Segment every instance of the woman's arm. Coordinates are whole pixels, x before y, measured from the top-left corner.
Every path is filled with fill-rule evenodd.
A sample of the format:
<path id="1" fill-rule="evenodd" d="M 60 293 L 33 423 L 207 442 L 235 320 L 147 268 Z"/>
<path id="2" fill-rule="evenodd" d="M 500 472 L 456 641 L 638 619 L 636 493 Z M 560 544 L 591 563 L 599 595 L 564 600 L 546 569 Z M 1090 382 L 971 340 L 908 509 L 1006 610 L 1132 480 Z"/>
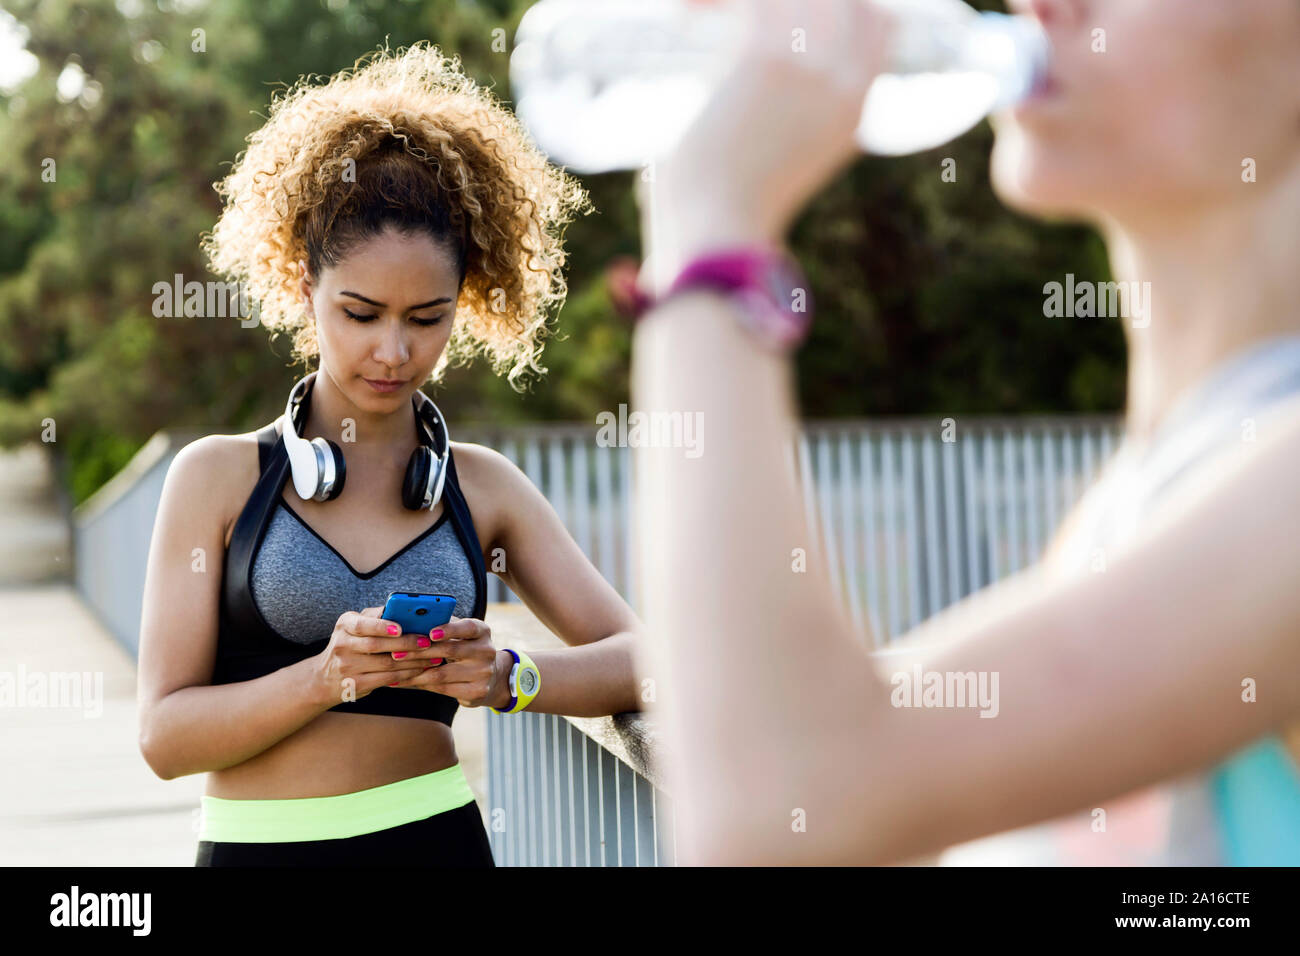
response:
<path id="1" fill-rule="evenodd" d="M 232 767 L 272 747 L 336 703 L 321 692 L 311 658 L 250 681 L 208 687 L 215 659 L 224 540 L 221 514 L 233 488 L 246 487 L 232 478 L 230 438 L 211 435 L 186 446 L 177 455 L 167 472 L 152 536 L 145 582 L 138 662 L 139 745 L 147 764 L 163 779 Z"/>
<path id="2" fill-rule="evenodd" d="M 579 716 L 601 716 L 642 709 L 636 682 L 636 654 L 641 642 L 641 624 L 630 607 L 588 559 L 543 494 L 510 459 L 485 446 L 474 446 L 476 463 L 474 485 L 493 501 L 501 502 L 501 527 L 494 542 L 489 569 L 499 560 L 504 566 L 496 572 L 544 625 L 571 647 L 565 649 L 528 651 L 542 677 L 541 690 L 528 707 L 529 711 Z"/>
<path id="3" fill-rule="evenodd" d="M 698 863 L 875 863 L 892 861 L 1068 812 L 1204 765 L 1300 714 L 1300 597 L 1292 569 L 1300 565 L 1300 513 L 1291 478 L 1300 468 L 1300 427 L 1292 427 L 1168 513 L 1163 525 L 1096 574 L 1056 583 L 1033 571 L 997 586 L 913 631 L 911 654 L 873 661 L 864 654 L 821 562 L 792 572 L 791 550 L 811 542 L 798 488 L 789 469 L 777 468 L 783 435 L 793 427 L 789 364 L 758 349 L 720 298 L 699 293 L 656 309 L 636 333 L 634 394 L 637 409 L 688 409 L 704 414 L 710 436 L 709 453 L 692 460 L 670 449 L 637 449 L 646 628 L 655 636 L 653 674 L 671 676 L 660 684 L 668 763 L 682 827 Z M 915 662 L 926 671 L 983 675 L 996 692 L 996 717 L 980 717 L 980 709 L 892 707 L 893 674 L 910 673 Z M 1244 704 L 1242 680 L 1256 681 L 1259 701 Z M 805 815 L 807 832 L 791 829 Z"/>
<path id="4" fill-rule="evenodd" d="M 1299 714 L 1300 590 L 1294 587 L 1300 506 L 1290 486 L 1300 462 L 1300 430 L 1254 450 L 1201 497 L 1123 554 L 1109 554 L 1106 573 L 1053 582 L 1037 571 L 1020 575 L 929 621 L 906 639 L 903 654 L 873 659 L 864 653 L 814 546 L 785 447 L 795 422 L 791 363 L 757 348 L 722 297 L 696 292 L 656 308 L 635 333 L 633 397 L 637 411 L 700 413 L 710 444 L 697 459 L 672 449 L 637 448 L 637 526 L 643 605 L 665 742 L 665 763 L 678 808 L 678 847 L 684 862 L 887 862 L 1061 814 L 1213 761 Z M 853 2 L 758 0 L 746 57 L 655 175 L 645 207 L 650 285 L 658 292 L 693 254 L 730 243 L 777 242 L 811 193 L 855 153 L 852 133 L 871 75 L 869 50 L 879 30 Z M 894 677 L 915 662 L 928 671 L 984 676 L 990 707 L 893 707 Z M 806 35 L 805 53 L 790 52 L 791 23 Z M 1242 681 L 1258 685 L 1258 703 L 1244 703 Z M 794 571 L 795 548 L 809 556 L 807 571 Z"/>

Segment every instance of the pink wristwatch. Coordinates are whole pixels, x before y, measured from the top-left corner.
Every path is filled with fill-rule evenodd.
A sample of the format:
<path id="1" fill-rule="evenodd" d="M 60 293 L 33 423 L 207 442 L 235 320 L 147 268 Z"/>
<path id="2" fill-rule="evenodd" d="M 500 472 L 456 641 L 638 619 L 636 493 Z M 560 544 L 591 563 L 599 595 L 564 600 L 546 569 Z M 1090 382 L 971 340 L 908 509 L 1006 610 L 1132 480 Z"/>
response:
<path id="1" fill-rule="evenodd" d="M 717 289 L 728 293 L 741 307 L 739 313 L 745 326 L 767 347 L 778 352 L 789 352 L 806 338 L 811 324 L 812 308 L 811 292 L 803 272 L 790 256 L 769 245 L 716 250 L 699 256 L 686 265 L 662 296 L 656 299 L 637 289 L 633 290 L 634 315 L 639 320 L 652 308 L 684 290 L 702 287 Z"/>

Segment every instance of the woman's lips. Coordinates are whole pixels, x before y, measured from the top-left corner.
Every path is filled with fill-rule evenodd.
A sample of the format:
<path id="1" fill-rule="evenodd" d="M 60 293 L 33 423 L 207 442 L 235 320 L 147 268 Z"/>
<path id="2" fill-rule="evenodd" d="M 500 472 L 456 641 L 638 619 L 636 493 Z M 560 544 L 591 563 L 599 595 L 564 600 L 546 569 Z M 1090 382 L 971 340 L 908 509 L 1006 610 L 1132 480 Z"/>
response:
<path id="1" fill-rule="evenodd" d="M 380 392 L 390 392 L 398 390 L 406 382 L 401 380 L 397 381 L 374 380 L 366 378 L 363 380 L 374 389 Z"/>
<path id="2" fill-rule="evenodd" d="M 1038 80 L 1025 101 L 1030 101 L 1054 97 L 1060 93 L 1060 83 L 1051 73 L 1044 73 Z"/>
<path id="3" fill-rule="evenodd" d="M 1060 98 L 1061 89 L 1058 81 L 1049 74 L 1044 74 L 1027 96 L 1013 107 L 1012 114 L 1019 118 L 1033 113 L 1043 106 L 1052 104 Z"/>

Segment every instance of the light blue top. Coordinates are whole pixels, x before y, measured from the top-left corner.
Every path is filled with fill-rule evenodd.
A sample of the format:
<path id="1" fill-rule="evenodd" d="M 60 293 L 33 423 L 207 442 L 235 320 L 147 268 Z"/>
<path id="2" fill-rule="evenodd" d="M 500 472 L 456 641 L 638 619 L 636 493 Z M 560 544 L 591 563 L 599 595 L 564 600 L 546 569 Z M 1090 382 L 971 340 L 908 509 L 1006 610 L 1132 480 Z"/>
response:
<path id="1" fill-rule="evenodd" d="M 1235 866 L 1300 866 L 1300 775 L 1280 738 L 1271 736 L 1239 752 L 1212 773 L 1212 791 L 1217 823 L 1226 863 Z"/>

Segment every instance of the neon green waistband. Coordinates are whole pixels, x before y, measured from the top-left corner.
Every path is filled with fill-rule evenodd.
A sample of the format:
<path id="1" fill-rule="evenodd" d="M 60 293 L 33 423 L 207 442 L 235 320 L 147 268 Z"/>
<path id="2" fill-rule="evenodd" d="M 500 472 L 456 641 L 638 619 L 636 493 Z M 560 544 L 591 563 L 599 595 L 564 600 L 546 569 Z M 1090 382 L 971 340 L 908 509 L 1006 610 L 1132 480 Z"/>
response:
<path id="1" fill-rule="evenodd" d="M 200 841 L 262 843 L 308 841 L 347 838 L 408 823 L 462 806 L 475 799 L 459 762 L 442 770 L 351 793 L 320 797 L 255 800 L 227 799 L 204 795 L 201 799 Z"/>

